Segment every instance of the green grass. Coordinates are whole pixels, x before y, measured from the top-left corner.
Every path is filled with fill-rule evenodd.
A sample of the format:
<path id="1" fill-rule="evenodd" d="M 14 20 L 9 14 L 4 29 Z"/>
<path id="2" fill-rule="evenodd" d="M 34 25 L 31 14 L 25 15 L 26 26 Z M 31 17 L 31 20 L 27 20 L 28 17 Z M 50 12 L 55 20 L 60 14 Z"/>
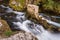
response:
<path id="1" fill-rule="evenodd" d="M 6 31 L 3 33 L 7 36 L 11 36 L 13 32 L 11 31 Z"/>

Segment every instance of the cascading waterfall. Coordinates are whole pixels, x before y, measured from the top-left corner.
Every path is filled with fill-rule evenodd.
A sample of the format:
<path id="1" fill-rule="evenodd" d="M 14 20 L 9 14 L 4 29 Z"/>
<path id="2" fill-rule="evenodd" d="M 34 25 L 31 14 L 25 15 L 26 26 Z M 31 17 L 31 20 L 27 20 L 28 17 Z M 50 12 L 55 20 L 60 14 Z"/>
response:
<path id="1" fill-rule="evenodd" d="M 17 14 L 16 19 L 19 21 L 17 22 L 11 22 L 18 27 L 15 28 L 17 28 L 24 31 L 29 32 L 36 36 L 38 39 L 39 40 L 60 40 L 60 33 L 52 33 L 44 29 L 42 25 L 38 24 L 35 24 L 35 23 L 31 21 L 26 19 L 25 14 L 25 12 L 20 12 L 14 11 L 8 7 L 5 7 L 9 9 L 6 11 L 7 13 L 11 12 L 15 12 L 13 13 Z M 44 18 L 41 19 L 46 20 L 47 20 L 47 22 L 53 25 L 60 27 L 60 24 L 55 22 L 51 21 L 49 17 L 47 16 L 48 19 Z M 1 6 L 4 8 L 5 8 L 2 4 Z M 44 15 L 39 15 L 42 16 Z M 45 14 L 45 16 L 46 16 L 46 15 Z"/>
<path id="2" fill-rule="evenodd" d="M 16 18 L 16 19 L 20 21 L 18 22 L 13 22 L 14 24 L 18 26 L 21 30 L 25 30 L 23 31 L 34 33 L 32 34 L 36 35 L 36 37 L 40 40 L 60 40 L 60 34 L 55 33 L 57 34 L 53 33 L 52 33 L 44 29 L 42 25 L 38 24 L 35 24 L 35 23 L 31 21 L 26 19 L 25 17 L 25 13 L 19 12 L 17 12 L 15 11 L 16 14 L 18 14 Z M 49 23 L 52 23 L 54 25 L 60 26 L 59 24 L 54 22 L 50 20 L 46 21 Z M 47 19 L 46 18 L 46 20 L 47 20 Z"/>

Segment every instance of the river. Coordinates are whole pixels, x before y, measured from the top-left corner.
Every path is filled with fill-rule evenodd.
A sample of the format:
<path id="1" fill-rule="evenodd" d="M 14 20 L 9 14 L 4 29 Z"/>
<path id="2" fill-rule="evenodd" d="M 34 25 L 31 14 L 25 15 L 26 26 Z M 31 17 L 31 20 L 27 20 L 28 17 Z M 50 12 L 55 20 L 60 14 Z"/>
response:
<path id="1" fill-rule="evenodd" d="M 29 32 L 36 36 L 38 39 L 39 40 L 60 40 L 60 33 L 53 33 L 44 29 L 42 25 L 38 24 L 35 23 L 27 19 L 26 20 L 25 13 L 26 12 L 21 12 L 13 11 L 11 8 L 7 7 L 5 8 L 9 8 L 6 10 L 7 13 L 12 12 L 18 15 L 15 17 L 18 21 L 16 22 L 11 22 L 18 27 L 15 28 L 22 30 L 26 31 L 24 32 Z M 39 15 L 43 17 L 42 19 L 45 20 L 47 20 L 48 23 L 56 26 L 60 27 L 60 23 L 54 21 L 53 22 L 49 16 L 42 13 Z M 59 16 L 52 16 L 50 17 L 60 18 Z M 5 7 L 6 6 L 1 5 L 4 9 Z M 46 17 L 45 18 L 45 16 L 46 16 Z"/>

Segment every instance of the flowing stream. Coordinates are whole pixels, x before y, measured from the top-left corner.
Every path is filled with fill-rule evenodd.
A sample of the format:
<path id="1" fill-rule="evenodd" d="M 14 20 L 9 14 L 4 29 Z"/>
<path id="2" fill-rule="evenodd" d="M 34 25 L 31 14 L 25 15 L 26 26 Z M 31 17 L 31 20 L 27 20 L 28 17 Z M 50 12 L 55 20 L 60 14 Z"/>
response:
<path id="1" fill-rule="evenodd" d="M 11 22 L 18 27 L 15 27 L 20 29 L 21 30 L 25 30 L 23 31 L 29 32 L 36 36 L 38 39 L 39 40 L 60 40 L 60 33 L 52 33 L 44 29 L 42 25 L 38 24 L 35 23 L 27 19 L 26 20 L 25 13 L 26 12 L 20 12 L 14 11 L 8 7 L 7 6 L 8 10 L 5 12 L 9 13 L 10 12 L 15 12 L 13 13 L 17 14 L 16 19 L 19 21 L 15 22 Z M 50 17 L 42 13 L 42 14 L 39 15 L 43 17 L 42 19 L 44 20 L 47 20 L 47 22 L 53 25 L 60 27 L 60 23 L 52 21 Z M 60 18 L 60 17 L 55 16 L 51 16 L 51 17 Z M 3 5 L 0 6 L 5 7 Z M 46 16 L 46 17 L 45 18 L 45 16 Z"/>

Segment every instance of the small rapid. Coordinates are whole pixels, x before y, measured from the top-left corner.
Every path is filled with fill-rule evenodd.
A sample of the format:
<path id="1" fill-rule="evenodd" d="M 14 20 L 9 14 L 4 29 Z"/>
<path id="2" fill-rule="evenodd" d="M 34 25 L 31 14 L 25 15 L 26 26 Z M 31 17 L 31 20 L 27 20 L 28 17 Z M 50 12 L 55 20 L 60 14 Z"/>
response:
<path id="1" fill-rule="evenodd" d="M 48 23 L 57 27 L 60 27 L 60 23 L 52 21 L 51 18 L 53 17 L 53 20 L 55 18 L 59 18 L 60 20 L 60 17 L 59 16 L 49 16 L 42 13 L 40 15 L 42 18 L 43 16 L 42 20 L 46 20 L 47 22 Z"/>
<path id="2" fill-rule="evenodd" d="M 3 6 L 4 5 L 0 5 L 4 8 L 9 8 L 5 11 L 9 14 L 10 12 L 14 12 L 12 13 L 17 14 L 15 18 L 17 21 L 12 21 L 12 25 L 13 24 L 16 26 L 18 26 L 14 28 L 21 30 L 22 30 L 26 32 L 29 32 L 36 36 L 38 39 L 39 40 L 60 40 L 60 33 L 51 33 L 51 32 L 44 29 L 42 25 L 38 24 L 35 23 L 27 19 L 26 20 L 25 13 L 26 12 L 21 12 L 13 11 L 11 8 Z M 50 24 L 60 27 L 60 23 L 59 23 L 52 21 L 50 17 L 42 13 L 42 14 L 39 15 L 43 17 L 42 19 L 45 20 Z M 55 17 L 56 18 L 60 18 L 60 17 Z M 51 16 L 53 17 L 55 16 Z M 12 19 L 11 18 L 11 20 L 12 20 Z"/>
<path id="3" fill-rule="evenodd" d="M 20 28 L 22 30 L 27 31 L 25 32 L 29 32 L 35 35 L 38 39 L 39 40 L 60 40 L 60 34 L 56 33 L 57 34 L 53 33 L 52 33 L 44 29 L 42 25 L 38 24 L 35 24 L 35 23 L 31 21 L 26 19 L 25 17 L 25 13 L 19 12 L 14 12 L 19 15 L 16 16 L 17 21 L 18 20 L 20 21 L 18 22 L 13 22 L 13 24 L 17 25 L 19 29 Z M 47 19 L 46 19 L 48 23 L 50 23 L 51 24 L 59 27 L 60 25 L 59 24 Z M 45 20 L 45 19 L 44 18 L 44 20 Z"/>

